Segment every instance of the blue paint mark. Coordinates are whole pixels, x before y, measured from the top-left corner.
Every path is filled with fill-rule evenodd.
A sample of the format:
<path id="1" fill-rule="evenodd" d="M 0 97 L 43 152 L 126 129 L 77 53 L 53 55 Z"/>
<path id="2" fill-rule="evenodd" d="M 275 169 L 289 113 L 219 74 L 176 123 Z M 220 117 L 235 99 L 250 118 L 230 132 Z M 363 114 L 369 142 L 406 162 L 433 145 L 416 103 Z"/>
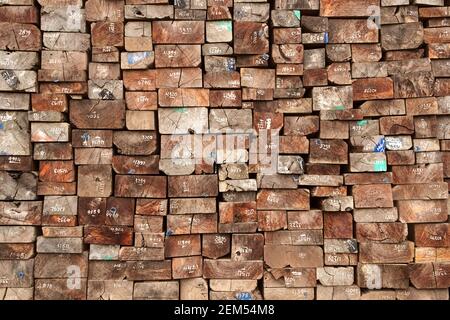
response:
<path id="1" fill-rule="evenodd" d="M 134 174 L 135 172 L 135 170 L 133 169 L 129 169 L 128 172 L 128 174 Z"/>
<path id="2" fill-rule="evenodd" d="M 247 301 L 252 300 L 252 297 L 250 293 L 248 292 L 241 292 L 236 295 L 237 300 L 243 300 Z"/>
<path id="3" fill-rule="evenodd" d="M 117 208 L 113 207 L 110 209 L 110 211 L 113 215 L 117 212 Z"/>
<path id="4" fill-rule="evenodd" d="M 140 52 L 128 53 L 127 57 L 128 61 L 128 64 L 134 64 L 139 62 L 150 56 L 150 52 L 146 51 L 142 52 Z"/>
<path id="5" fill-rule="evenodd" d="M 166 237 L 171 236 L 173 233 L 174 232 L 170 229 L 169 228 L 166 232 Z"/>
<path id="6" fill-rule="evenodd" d="M 0 129 L 3 129 L 4 128 L 3 123 L 0 123 Z"/>
<path id="7" fill-rule="evenodd" d="M 20 271 L 17 273 L 17 274 L 19 278 L 19 279 L 23 279 L 25 276 L 24 272 Z"/>
<path id="8" fill-rule="evenodd" d="M 380 153 L 385 152 L 386 146 L 386 142 L 384 137 L 382 137 L 378 143 L 377 143 L 375 147 L 374 152 Z"/>
<path id="9" fill-rule="evenodd" d="M 329 40 L 329 36 L 328 32 L 325 32 L 324 35 L 324 43 L 327 44 L 328 44 Z"/>
<path id="10" fill-rule="evenodd" d="M 420 152 L 421 150 L 422 149 L 418 146 L 415 146 L 414 148 L 415 152 Z"/>
<path id="11" fill-rule="evenodd" d="M 301 11 L 299 10 L 294 10 L 294 12 L 293 10 L 294 14 L 297 18 L 299 21 L 301 18 Z"/>

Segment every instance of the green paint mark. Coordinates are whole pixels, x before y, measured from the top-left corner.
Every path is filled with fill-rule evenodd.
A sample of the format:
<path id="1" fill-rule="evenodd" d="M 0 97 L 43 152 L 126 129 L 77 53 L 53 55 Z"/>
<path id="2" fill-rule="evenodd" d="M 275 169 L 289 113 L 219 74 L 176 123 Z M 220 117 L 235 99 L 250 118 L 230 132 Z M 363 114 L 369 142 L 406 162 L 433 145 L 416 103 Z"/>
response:
<path id="1" fill-rule="evenodd" d="M 366 120 L 359 120 L 361 121 L 357 121 L 357 125 L 360 126 L 364 126 L 368 124 L 368 121 Z"/>
<path id="2" fill-rule="evenodd" d="M 103 258 L 106 260 L 113 260 L 113 256 L 108 255 Z"/>
<path id="3" fill-rule="evenodd" d="M 383 172 L 387 171 L 387 165 L 386 160 L 376 160 L 374 164 L 374 171 L 377 172 Z"/>
<path id="4" fill-rule="evenodd" d="M 180 108 L 175 108 L 175 111 L 179 113 L 185 113 L 187 112 L 187 108 L 183 107 L 178 107 Z"/>
<path id="5" fill-rule="evenodd" d="M 294 10 L 294 14 L 300 21 L 301 17 L 301 11 L 299 10 Z"/>
<path id="6" fill-rule="evenodd" d="M 340 106 L 336 106 L 335 109 L 338 110 L 345 110 L 345 107 L 342 105 L 338 105 Z"/>
<path id="7" fill-rule="evenodd" d="M 231 20 L 229 21 L 218 21 L 217 24 L 218 24 L 220 28 L 224 28 L 225 29 L 229 32 L 233 31 L 232 30 L 232 24 Z"/>

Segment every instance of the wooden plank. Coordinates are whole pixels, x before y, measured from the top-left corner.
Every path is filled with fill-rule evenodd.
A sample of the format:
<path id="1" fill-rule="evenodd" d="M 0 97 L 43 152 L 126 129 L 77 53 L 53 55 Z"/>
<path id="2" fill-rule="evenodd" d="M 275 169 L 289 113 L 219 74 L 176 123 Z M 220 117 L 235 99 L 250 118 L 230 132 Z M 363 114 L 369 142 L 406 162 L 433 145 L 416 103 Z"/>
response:
<path id="1" fill-rule="evenodd" d="M 268 28 L 267 24 L 263 23 L 253 22 L 234 22 L 233 26 L 234 34 L 234 53 L 239 54 L 261 54 L 265 53 L 269 51 L 269 42 L 268 38 L 269 36 L 267 32 Z M 254 34 L 256 36 L 251 36 Z"/>
<path id="2" fill-rule="evenodd" d="M 359 258 L 361 263 L 408 263 L 412 262 L 414 255 L 414 243 L 407 241 L 396 244 L 388 244 L 372 242 L 359 243 L 360 254 Z"/>
<path id="3" fill-rule="evenodd" d="M 118 226 L 86 226 L 84 229 L 84 237 L 83 242 L 90 244 L 111 244 L 132 245 L 133 238 L 132 237 L 132 228 L 128 227 Z"/>
<path id="4" fill-rule="evenodd" d="M 323 251 L 321 247 L 315 246 L 300 246 L 278 245 L 264 245 L 264 256 L 266 264 L 273 268 L 282 268 L 290 265 L 292 267 L 319 267 L 323 266 Z"/>
<path id="5" fill-rule="evenodd" d="M 34 259 L 29 259 L 27 260 L 0 260 L 0 264 L 1 268 L 0 275 L 3 280 L 0 285 L 1 288 L 13 287 L 18 288 L 24 288 L 29 287 L 33 285 L 33 275 Z M 25 276 L 21 277 L 16 276 L 17 272 L 20 272 Z"/>
<path id="6" fill-rule="evenodd" d="M 444 223 L 440 224 L 426 224 L 414 225 L 414 238 L 415 242 L 418 247 L 448 247 L 450 232 L 450 228 L 449 224 Z"/>
<path id="7" fill-rule="evenodd" d="M 203 273 L 204 271 L 204 277 L 208 279 L 210 278 L 225 279 L 233 278 L 234 279 L 261 279 L 263 275 L 263 267 L 262 262 L 258 261 L 243 261 L 219 260 L 215 260 L 205 259 Z"/>
<path id="8" fill-rule="evenodd" d="M 262 190 L 258 192 L 257 199 L 257 208 L 265 210 L 279 209 L 286 210 L 286 209 L 293 210 L 309 210 L 309 191 L 305 189 L 299 189 L 297 190 Z M 294 199 L 297 201 L 293 202 L 289 201 L 288 199 L 292 200 Z"/>
<path id="9" fill-rule="evenodd" d="M 87 286 L 88 286 L 87 297 L 88 300 L 132 300 L 133 296 L 133 282 L 125 280 L 89 280 Z"/>
<path id="10" fill-rule="evenodd" d="M 146 282 L 135 283 L 134 288 L 133 294 L 133 298 L 137 300 L 177 300 L 179 297 L 179 281 L 166 281 L 162 282 L 152 281 L 144 281 Z"/>
<path id="11" fill-rule="evenodd" d="M 166 192 L 167 178 L 160 176 L 143 176 L 135 177 L 131 175 L 117 175 L 115 178 L 115 195 L 123 197 L 146 197 L 163 198 L 166 196 Z"/>
<path id="12" fill-rule="evenodd" d="M 69 273 L 71 272 L 69 267 L 72 266 L 78 267 L 80 271 L 80 277 L 86 278 L 88 274 L 88 256 L 87 252 L 80 254 L 75 254 L 61 253 L 57 254 L 49 253 L 38 253 L 35 259 L 34 274 L 35 278 L 69 278 L 71 274 Z"/>
<path id="13" fill-rule="evenodd" d="M 409 286 L 409 273 L 408 266 L 403 264 L 390 265 L 386 264 L 381 265 L 377 264 L 358 264 L 357 273 L 357 282 L 360 287 L 371 289 L 407 289 Z"/>
<path id="14" fill-rule="evenodd" d="M 198 43 L 203 43 L 205 39 L 205 27 L 204 22 L 198 21 L 178 21 L 174 22 L 164 21 L 154 21 L 152 24 L 152 36 L 154 43 L 161 44 L 180 44 L 189 43 L 193 44 Z"/>
<path id="15" fill-rule="evenodd" d="M 66 279 L 37 279 L 35 282 L 35 300 L 85 300 L 86 298 L 87 282 L 85 278 L 74 278 L 73 280 L 76 284 L 72 286 L 67 286 L 68 280 Z"/>
<path id="16" fill-rule="evenodd" d="M 414 264 L 410 266 L 410 276 L 411 282 L 416 289 L 421 289 L 448 288 L 450 279 L 449 280 L 448 274 L 449 264 L 441 263 L 424 263 L 422 264 Z"/>
<path id="17" fill-rule="evenodd" d="M 374 43 L 378 42 L 379 38 L 378 34 L 378 30 L 374 29 L 370 29 L 368 25 L 367 20 L 361 19 L 348 19 L 344 20 L 340 19 L 329 19 L 329 43 L 333 44 L 340 43 Z"/>
<path id="18" fill-rule="evenodd" d="M 356 237 L 359 242 L 364 242 L 375 241 L 385 243 L 399 243 L 405 241 L 408 234 L 407 224 L 399 223 L 356 223 Z"/>
<path id="19" fill-rule="evenodd" d="M 0 30 L 2 30 L 0 34 L 0 49 L 5 50 L 12 50 L 35 51 L 40 51 L 42 43 L 41 36 L 41 31 L 35 26 L 31 24 L 10 23 L 4 22 L 0 22 Z M 18 33 L 19 37 L 14 36 Z"/>
<path id="20" fill-rule="evenodd" d="M 311 139 L 310 146 L 310 163 L 336 164 L 347 164 L 348 160 L 347 156 L 348 146 L 346 142 L 342 140 L 331 140 Z"/>

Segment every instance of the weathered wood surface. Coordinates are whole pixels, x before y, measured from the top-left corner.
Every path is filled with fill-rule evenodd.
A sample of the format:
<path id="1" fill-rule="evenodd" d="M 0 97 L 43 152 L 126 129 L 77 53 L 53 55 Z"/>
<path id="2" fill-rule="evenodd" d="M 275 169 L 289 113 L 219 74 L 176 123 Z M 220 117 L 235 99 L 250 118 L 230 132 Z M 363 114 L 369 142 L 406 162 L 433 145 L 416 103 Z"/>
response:
<path id="1" fill-rule="evenodd" d="M 82 300 L 150 299 L 241 300 L 281 299 L 286 300 L 448 300 L 450 253 L 449 203 L 450 163 L 450 6 L 446 0 L 176 0 L 0 0 L 0 299 L 31 300 L 77 299 Z"/>
<path id="2" fill-rule="evenodd" d="M 262 262 L 258 261 L 246 261 L 234 262 L 230 260 L 213 260 L 205 259 L 204 264 L 204 277 L 208 278 L 227 279 L 231 277 L 237 279 L 261 279 L 263 275 L 263 267 Z"/>
<path id="3" fill-rule="evenodd" d="M 133 300 L 133 282 L 125 280 L 89 280 L 88 283 L 87 300 Z"/>
<path id="4" fill-rule="evenodd" d="M 116 175 L 115 180 L 115 194 L 122 197 L 145 197 L 162 198 L 166 197 L 166 189 L 167 179 L 164 177 L 156 176 L 141 176 L 135 177 L 131 175 Z"/>
<path id="5" fill-rule="evenodd" d="M 1 268 L 0 274 L 2 279 L 0 286 L 2 288 L 28 288 L 33 286 L 33 275 L 34 259 L 30 259 L 26 260 L 0 260 L 0 264 Z M 18 276 L 19 272 L 22 276 Z"/>
<path id="6" fill-rule="evenodd" d="M 14 50 L 33 51 L 37 51 L 41 50 L 42 41 L 41 38 L 41 32 L 38 27 L 31 24 L 10 23 L 4 22 L 0 22 L 0 30 L 2 30 L 0 34 L 0 49 L 5 50 Z M 15 36 L 16 34 L 20 37 Z"/>
<path id="7" fill-rule="evenodd" d="M 204 42 L 205 35 L 204 22 L 200 21 L 178 21 L 174 22 L 166 21 L 157 21 L 152 23 L 152 37 L 155 44 L 173 44 L 192 43 L 192 44 Z"/>

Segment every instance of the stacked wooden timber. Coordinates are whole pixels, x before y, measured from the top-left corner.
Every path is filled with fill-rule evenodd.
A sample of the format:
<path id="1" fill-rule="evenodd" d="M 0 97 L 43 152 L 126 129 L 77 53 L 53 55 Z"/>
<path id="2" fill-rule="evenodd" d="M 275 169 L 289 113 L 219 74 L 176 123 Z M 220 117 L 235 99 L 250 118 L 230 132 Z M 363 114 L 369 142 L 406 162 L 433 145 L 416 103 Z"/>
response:
<path id="1" fill-rule="evenodd" d="M 450 0 L 0 0 L 0 298 L 22 300 L 86 299 L 261 300 L 448 300 L 450 283 L 450 233 L 449 210 L 450 154 Z"/>

